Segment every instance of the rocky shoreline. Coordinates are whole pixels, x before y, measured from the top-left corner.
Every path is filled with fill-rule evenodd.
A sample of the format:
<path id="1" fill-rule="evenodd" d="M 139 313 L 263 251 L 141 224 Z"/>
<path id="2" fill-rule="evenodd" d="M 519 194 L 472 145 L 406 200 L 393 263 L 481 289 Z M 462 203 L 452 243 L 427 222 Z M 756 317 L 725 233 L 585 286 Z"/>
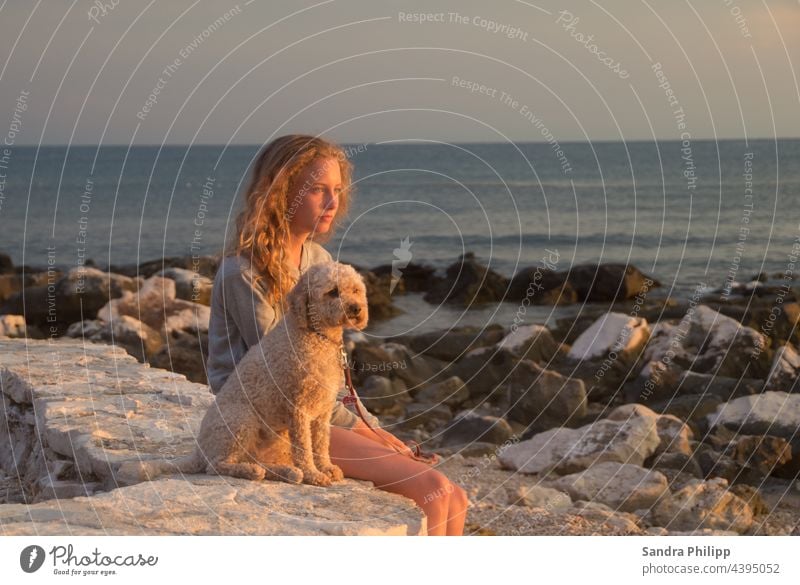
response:
<path id="1" fill-rule="evenodd" d="M 766 275 L 726 289 L 697 289 L 689 299 L 673 299 L 658 290 L 659 281 L 626 264 L 583 265 L 561 272 L 536 264 L 509 278 L 490 271 L 468 253 L 439 277 L 431 267 L 408 265 L 392 294 L 421 293 L 427 302 L 469 306 L 502 301 L 524 306 L 580 304 L 576 316 L 559 320 L 553 328 L 525 323 L 524 312 L 508 326 L 464 327 L 392 338 L 377 343 L 365 334 L 346 335 L 355 385 L 365 405 L 394 433 L 444 455 L 440 468 L 469 492 L 468 534 L 797 534 L 800 517 L 800 396 L 799 307 L 791 280 L 772 284 Z M 46 509 L 54 499 L 76 501 L 120 497 L 116 492 L 138 486 L 118 487 L 113 469 L 126 457 L 156 456 L 170 431 L 175 456 L 189 449 L 197 415 L 213 397 L 204 385 L 210 289 L 218 258 L 205 257 L 199 265 L 190 258 L 171 258 L 104 272 L 90 266 L 61 273 L 21 271 L 0 258 L 0 342 L 5 359 L 0 369 L 6 425 L 0 432 L 0 523 L 29 529 L 14 503 L 29 502 Z M 368 284 L 371 322 L 398 314 L 390 296 L 391 266 L 360 270 Z M 87 372 L 93 383 L 117 385 L 99 404 L 86 402 Z M 101 409 L 104 426 L 78 433 L 76 422 Z M 29 445 L 33 431 L 46 430 L 47 448 L 41 453 Z M 55 342 L 74 363 L 47 363 Z M 374 527 L 366 517 L 358 533 L 404 530 L 395 525 Z M 97 347 L 97 360 L 82 363 L 74 348 Z M 84 380 L 51 380 L 72 367 L 81 370 Z M 17 381 L 31 375 L 31 362 L 39 381 L 34 390 Z M 38 361 L 20 361 L 32 345 L 42 348 Z M 115 364 L 121 360 L 132 373 L 120 383 Z M 136 442 L 129 438 L 138 421 L 146 421 Z M 414 533 L 413 507 L 402 526 Z M 85 451 L 76 452 L 72 440 L 81 435 Z M 130 519 L 119 523 L 122 531 L 130 529 Z M 164 530 L 157 522 L 144 529 Z M 163 420 L 152 420 L 156 407 Z"/>

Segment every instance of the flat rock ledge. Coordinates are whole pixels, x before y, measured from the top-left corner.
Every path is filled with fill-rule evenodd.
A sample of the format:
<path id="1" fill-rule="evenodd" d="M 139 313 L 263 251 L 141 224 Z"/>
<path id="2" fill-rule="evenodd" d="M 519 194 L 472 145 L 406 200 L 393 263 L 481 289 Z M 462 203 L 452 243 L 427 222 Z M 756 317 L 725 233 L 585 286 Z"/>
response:
<path id="1" fill-rule="evenodd" d="M 348 479 L 331 487 L 297 486 L 276 482 L 255 482 L 241 479 L 204 475 L 172 476 L 88 497 L 54 500 L 33 505 L 9 504 L 0 506 L 0 534 L 9 535 L 336 535 L 425 535 L 426 519 L 408 499 L 372 488 L 371 483 Z"/>
<path id="2" fill-rule="evenodd" d="M 4 474 L 19 479 L 20 502 L 0 504 L 0 533 L 7 535 L 187 534 L 220 535 L 426 535 L 426 517 L 412 500 L 374 488 L 370 482 L 349 479 L 327 488 L 270 481 L 255 482 L 224 476 L 200 475 L 166 476 L 155 481 L 120 487 L 115 474 L 124 461 L 180 456 L 190 452 L 203 415 L 213 398 L 206 385 L 189 382 L 185 376 L 141 364 L 120 347 L 61 338 L 52 341 L 0 338 L 0 398 L 0 467 Z"/>

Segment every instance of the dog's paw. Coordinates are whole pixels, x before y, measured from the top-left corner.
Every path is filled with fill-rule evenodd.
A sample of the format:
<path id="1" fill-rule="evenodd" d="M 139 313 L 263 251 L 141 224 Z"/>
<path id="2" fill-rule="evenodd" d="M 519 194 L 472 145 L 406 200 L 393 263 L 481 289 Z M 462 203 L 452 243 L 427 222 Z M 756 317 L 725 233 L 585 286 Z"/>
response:
<path id="1" fill-rule="evenodd" d="M 303 471 L 296 467 L 292 467 L 286 470 L 283 480 L 289 483 L 299 484 L 303 482 L 304 475 Z"/>
<path id="2" fill-rule="evenodd" d="M 311 485 L 326 487 L 330 486 L 332 482 L 331 478 L 326 474 L 316 470 L 303 470 L 303 483 Z"/>
<path id="3" fill-rule="evenodd" d="M 334 482 L 342 481 L 344 478 L 343 472 L 340 467 L 332 463 L 329 467 L 321 468 L 320 467 L 320 471 L 325 474 Z"/>
<path id="4" fill-rule="evenodd" d="M 303 473 L 300 468 L 288 465 L 281 465 L 261 464 L 265 471 L 265 479 L 272 481 L 276 480 L 296 484 L 302 483 L 303 477 Z"/>

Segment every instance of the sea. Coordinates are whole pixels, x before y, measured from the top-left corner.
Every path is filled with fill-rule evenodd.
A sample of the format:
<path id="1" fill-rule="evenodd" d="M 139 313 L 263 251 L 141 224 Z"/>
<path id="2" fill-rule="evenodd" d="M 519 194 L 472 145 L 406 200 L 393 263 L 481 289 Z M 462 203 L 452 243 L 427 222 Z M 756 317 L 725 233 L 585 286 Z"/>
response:
<path id="1" fill-rule="evenodd" d="M 681 298 L 698 289 L 748 281 L 761 272 L 771 275 L 795 268 L 800 245 L 800 139 L 751 139 L 557 143 L 462 143 L 389 141 L 343 145 L 354 168 L 355 189 L 349 216 L 326 247 L 337 260 L 366 267 L 409 261 L 428 264 L 442 272 L 467 251 L 493 270 L 510 277 L 523 268 L 548 262 L 560 271 L 584 262 L 628 262 L 661 282 L 664 293 Z M 14 147 L 0 162 L 0 249 L 18 265 L 70 269 L 90 259 L 99 267 L 138 263 L 167 256 L 218 254 L 231 236 L 251 166 L 262 145 Z M 515 303 L 468 309 L 427 304 L 415 294 L 394 297 L 404 315 L 370 327 L 371 334 L 389 336 L 468 324 L 508 323 L 520 312 Z M 570 309 L 539 307 L 526 309 L 529 322 L 550 323 Z"/>

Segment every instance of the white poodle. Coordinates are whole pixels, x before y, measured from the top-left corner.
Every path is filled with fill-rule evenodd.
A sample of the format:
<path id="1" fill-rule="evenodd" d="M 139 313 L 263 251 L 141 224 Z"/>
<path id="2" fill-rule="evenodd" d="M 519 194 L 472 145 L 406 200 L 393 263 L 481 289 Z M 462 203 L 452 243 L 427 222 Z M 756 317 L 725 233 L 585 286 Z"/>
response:
<path id="1" fill-rule="evenodd" d="M 351 266 L 334 261 L 310 266 L 288 295 L 289 309 L 282 320 L 245 354 L 220 390 L 202 421 L 194 453 L 175 460 L 151 460 L 123 463 L 116 476 L 123 484 L 155 478 L 162 473 L 195 473 L 204 472 L 260 480 L 265 478 L 324 486 L 343 479 L 342 470 L 331 462 L 329 454 L 330 419 L 341 381 L 342 363 L 342 333 L 344 328 L 360 330 L 367 326 L 368 312 L 365 283 L 360 274 Z"/>

